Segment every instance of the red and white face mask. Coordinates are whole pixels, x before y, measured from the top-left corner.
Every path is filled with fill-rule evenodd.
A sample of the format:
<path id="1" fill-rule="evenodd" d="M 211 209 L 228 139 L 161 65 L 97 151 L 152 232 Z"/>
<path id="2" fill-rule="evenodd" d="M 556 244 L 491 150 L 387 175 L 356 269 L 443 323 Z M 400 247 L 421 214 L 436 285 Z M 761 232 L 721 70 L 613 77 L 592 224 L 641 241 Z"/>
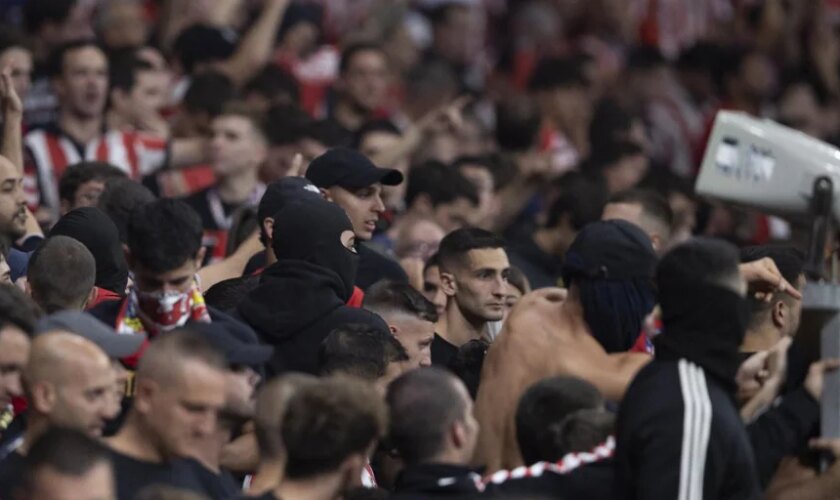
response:
<path id="1" fill-rule="evenodd" d="M 162 330 L 167 331 L 184 325 L 190 317 L 192 304 L 190 294 L 186 292 L 141 292 L 137 291 L 138 307 L 144 316 L 156 325 Z"/>

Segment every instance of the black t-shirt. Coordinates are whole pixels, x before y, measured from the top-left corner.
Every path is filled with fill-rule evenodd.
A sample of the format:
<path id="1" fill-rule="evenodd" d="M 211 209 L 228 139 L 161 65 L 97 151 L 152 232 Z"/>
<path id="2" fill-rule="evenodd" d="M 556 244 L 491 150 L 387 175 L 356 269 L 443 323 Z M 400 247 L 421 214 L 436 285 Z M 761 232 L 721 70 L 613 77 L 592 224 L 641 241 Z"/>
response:
<path id="1" fill-rule="evenodd" d="M 433 365 L 443 367 L 448 367 L 451 361 L 458 354 L 458 347 L 450 343 L 442 337 L 435 333 L 433 341 L 431 345 L 431 360 Z"/>
<path id="2" fill-rule="evenodd" d="M 136 459 L 111 450 L 111 457 L 114 469 L 118 500 L 133 500 L 135 496 L 146 487 L 157 484 L 162 484 L 206 495 L 211 498 L 217 498 L 213 496 L 215 488 L 201 477 L 202 466 L 193 460 L 189 459 L 181 459 L 165 463 L 154 463 Z"/>
<path id="3" fill-rule="evenodd" d="M 13 451 L 0 462 L 0 499 L 15 499 L 14 493 L 22 484 L 26 467 L 26 461 L 25 457 L 16 451 Z"/>

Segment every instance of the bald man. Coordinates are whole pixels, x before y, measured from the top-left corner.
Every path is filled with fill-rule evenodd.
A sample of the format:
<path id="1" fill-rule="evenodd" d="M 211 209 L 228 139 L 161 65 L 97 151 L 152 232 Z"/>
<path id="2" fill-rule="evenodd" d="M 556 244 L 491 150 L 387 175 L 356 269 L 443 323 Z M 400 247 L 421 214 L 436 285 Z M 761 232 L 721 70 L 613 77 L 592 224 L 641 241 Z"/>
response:
<path id="1" fill-rule="evenodd" d="M 218 414 L 225 404 L 226 377 L 227 365 L 223 355 L 198 334 L 180 329 L 161 336 L 152 342 L 141 360 L 135 375 L 135 393 L 133 405 L 120 432 L 107 441 L 112 450 L 119 499 L 131 500 L 135 493 L 150 484 L 161 483 L 179 487 L 214 497 L 214 485 L 203 484 L 199 478 L 200 465 L 189 457 L 195 456 L 206 440 L 211 439 L 216 430 Z"/>
<path id="2" fill-rule="evenodd" d="M 13 498 L 12 493 L 21 481 L 25 458 L 32 443 L 52 426 L 60 426 L 79 430 L 93 437 L 101 437 L 106 421 L 114 417 L 120 409 L 115 389 L 115 375 L 108 356 L 92 342 L 72 333 L 56 331 L 37 336 L 33 341 L 27 365 L 23 373 L 24 388 L 29 404 L 26 432 L 19 446 L 0 465 L 0 498 Z"/>

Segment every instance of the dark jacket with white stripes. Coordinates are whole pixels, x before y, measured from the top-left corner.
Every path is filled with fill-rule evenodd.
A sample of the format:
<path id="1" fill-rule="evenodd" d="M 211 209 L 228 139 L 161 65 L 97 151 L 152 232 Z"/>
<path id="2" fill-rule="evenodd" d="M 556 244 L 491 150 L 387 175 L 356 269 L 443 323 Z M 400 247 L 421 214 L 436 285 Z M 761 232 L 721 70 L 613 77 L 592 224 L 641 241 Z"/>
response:
<path id="1" fill-rule="evenodd" d="M 762 497 L 750 442 L 729 388 L 722 386 L 716 377 L 709 376 L 698 366 L 684 359 L 674 360 L 657 359 L 642 369 L 631 384 L 620 406 L 617 427 L 615 498 L 658 500 L 727 500 L 748 500 Z"/>

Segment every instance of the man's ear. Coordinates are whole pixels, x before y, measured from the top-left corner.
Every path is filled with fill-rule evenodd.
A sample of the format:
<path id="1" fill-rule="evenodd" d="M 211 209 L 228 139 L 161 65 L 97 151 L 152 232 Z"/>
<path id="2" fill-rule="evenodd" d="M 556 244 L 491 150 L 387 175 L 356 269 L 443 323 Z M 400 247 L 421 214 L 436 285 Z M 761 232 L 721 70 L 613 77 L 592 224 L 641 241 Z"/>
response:
<path id="1" fill-rule="evenodd" d="M 263 229 L 269 241 L 266 242 L 270 248 L 270 242 L 273 237 L 273 231 L 274 221 L 273 217 L 267 217 L 263 220 L 262 225 Z"/>
<path id="2" fill-rule="evenodd" d="M 320 191 L 325 200 L 328 201 L 332 202 L 334 201 L 328 189 L 324 188 L 319 188 Z"/>
<path id="3" fill-rule="evenodd" d="M 389 330 L 390 330 L 393 336 L 398 336 L 399 328 L 396 326 L 392 324 L 389 325 Z"/>
<path id="4" fill-rule="evenodd" d="M 771 314 L 773 324 L 778 328 L 782 329 L 786 326 L 788 313 L 789 313 L 787 304 L 785 304 L 784 300 L 778 300 L 772 305 Z"/>
<path id="5" fill-rule="evenodd" d="M 441 284 L 441 288 L 444 293 L 447 297 L 451 297 L 457 294 L 457 282 L 454 276 L 454 274 L 446 272 L 440 271 Z"/>
<path id="6" fill-rule="evenodd" d="M 466 428 L 464 424 L 461 420 L 457 420 L 452 423 L 449 432 L 451 441 L 457 448 L 461 448 L 467 445 L 468 437 L 468 433 Z"/>
<path id="7" fill-rule="evenodd" d="M 154 395 L 157 389 L 156 383 L 148 379 L 144 379 L 138 380 L 135 376 L 134 380 L 135 388 L 132 406 L 141 414 L 148 414 L 151 410 L 151 399 Z"/>
<path id="8" fill-rule="evenodd" d="M 653 233 L 649 235 L 655 253 L 659 254 L 662 248 L 663 243 L 662 242 L 662 238 L 660 234 L 656 233 Z"/>
<path id="9" fill-rule="evenodd" d="M 56 402 L 56 395 L 54 387 L 49 382 L 42 381 L 33 385 L 29 391 L 32 397 L 30 403 L 34 409 L 43 414 L 50 414 Z"/>
<path id="10" fill-rule="evenodd" d="M 341 476 L 342 477 L 343 489 L 350 489 L 362 486 L 361 481 L 361 473 L 367 463 L 366 457 L 361 454 L 357 453 L 349 456 L 344 460 L 340 466 Z"/>
<path id="11" fill-rule="evenodd" d="M 197 253 L 195 257 L 198 269 L 199 268 L 201 268 L 203 264 L 206 254 L 206 247 L 202 246 L 201 246 Z"/>
<path id="12" fill-rule="evenodd" d="M 94 303 L 96 299 L 98 294 L 96 286 L 95 286 L 93 287 L 92 287 L 87 297 L 82 305 L 82 310 L 87 309 L 88 305 Z"/>

